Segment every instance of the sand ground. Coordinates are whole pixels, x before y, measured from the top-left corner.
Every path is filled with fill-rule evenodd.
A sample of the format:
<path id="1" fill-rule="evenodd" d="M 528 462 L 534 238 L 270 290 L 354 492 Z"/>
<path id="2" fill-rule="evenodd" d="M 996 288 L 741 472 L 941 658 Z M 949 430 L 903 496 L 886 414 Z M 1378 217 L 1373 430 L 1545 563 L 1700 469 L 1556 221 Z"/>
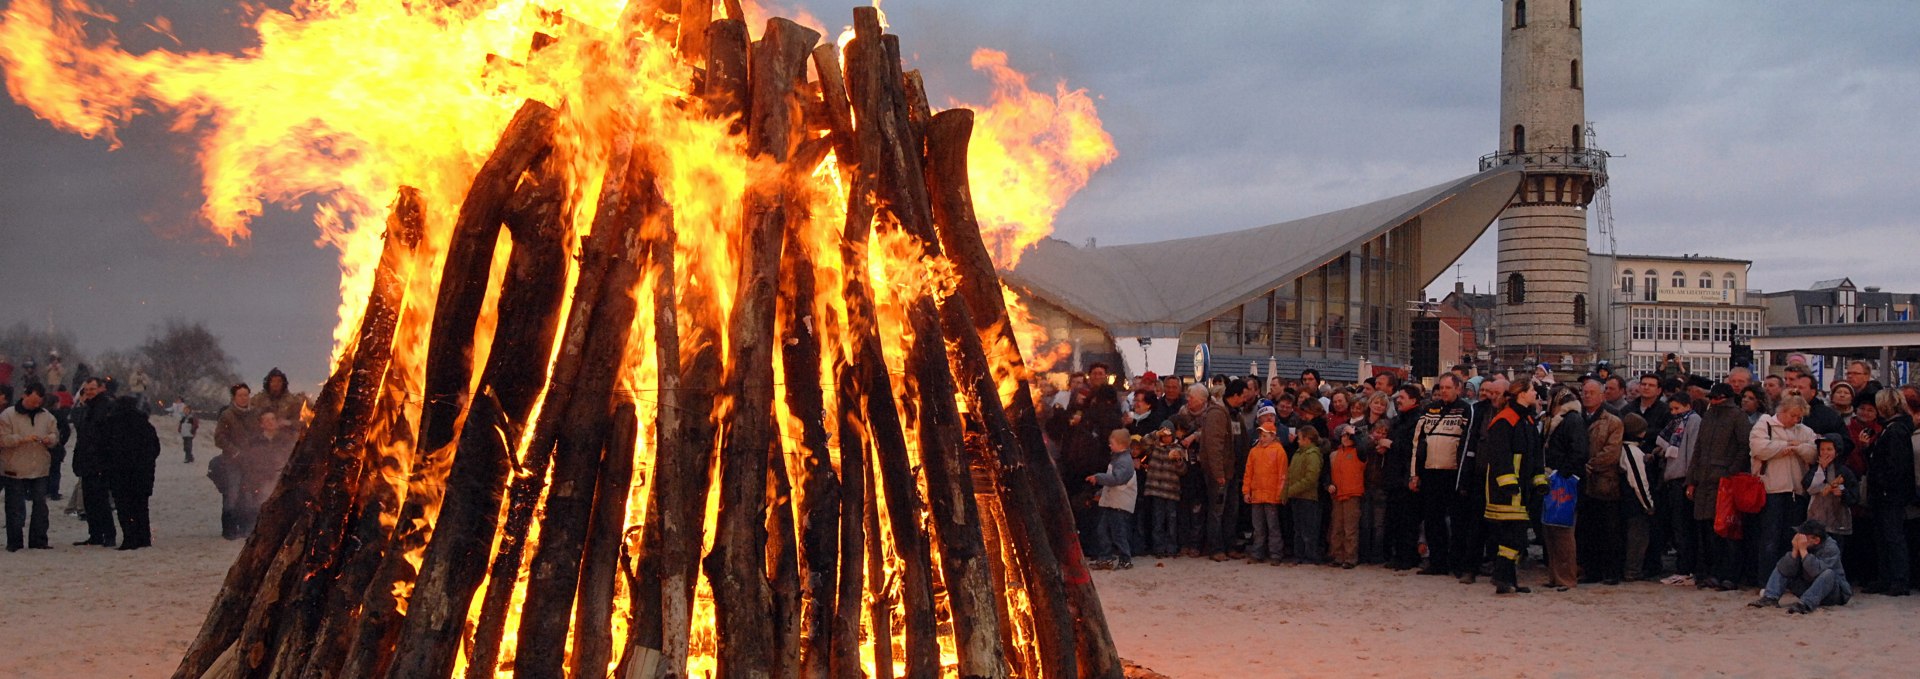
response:
<path id="1" fill-rule="evenodd" d="M 1470 676 L 1579 677 L 1607 674 L 1634 676 L 1916 676 L 1920 645 L 1911 641 L 1920 599 L 1862 596 L 1852 604 L 1806 617 L 1744 607 L 1755 592 L 1713 593 L 1644 583 L 1495 598 L 1486 582 L 1476 585 L 1367 567 L 1349 571 L 1313 566 L 1272 566 L 1185 559 L 1140 559 L 1136 569 L 1095 575 L 1121 655 L 1171 677 Z M 211 436 L 202 436 L 199 462 L 182 465 L 179 440 L 165 440 L 153 501 L 155 548 L 127 552 L 68 545 L 86 536 L 83 523 L 54 511 L 52 534 L 56 549 L 0 554 L 0 676 L 27 679 L 166 677 L 192 638 L 240 545 L 218 537 L 218 496 L 204 474 Z M 1522 575 L 1537 584 L 1539 571 Z"/>

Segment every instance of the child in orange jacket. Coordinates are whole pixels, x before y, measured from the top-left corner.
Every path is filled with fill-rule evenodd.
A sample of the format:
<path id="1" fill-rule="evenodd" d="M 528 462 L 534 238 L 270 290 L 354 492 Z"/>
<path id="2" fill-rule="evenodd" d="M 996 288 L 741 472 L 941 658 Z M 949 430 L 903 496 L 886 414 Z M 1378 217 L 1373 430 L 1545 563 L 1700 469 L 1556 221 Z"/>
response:
<path id="1" fill-rule="evenodd" d="M 1252 544 L 1249 553 L 1249 564 L 1265 560 L 1277 566 L 1282 562 L 1284 540 L 1280 520 L 1279 506 L 1285 502 L 1283 491 L 1287 480 L 1289 460 L 1285 447 L 1277 438 L 1275 425 L 1269 422 L 1260 424 L 1257 441 L 1249 455 L 1243 479 L 1243 494 L 1252 511 L 1254 531 Z"/>
<path id="2" fill-rule="evenodd" d="M 1357 563 L 1357 547 L 1360 512 L 1360 499 L 1365 493 L 1366 460 L 1356 445 L 1353 428 L 1343 425 L 1337 429 L 1339 445 L 1331 459 L 1331 482 L 1327 490 L 1333 501 L 1329 540 L 1332 562 L 1344 568 L 1353 569 Z"/>

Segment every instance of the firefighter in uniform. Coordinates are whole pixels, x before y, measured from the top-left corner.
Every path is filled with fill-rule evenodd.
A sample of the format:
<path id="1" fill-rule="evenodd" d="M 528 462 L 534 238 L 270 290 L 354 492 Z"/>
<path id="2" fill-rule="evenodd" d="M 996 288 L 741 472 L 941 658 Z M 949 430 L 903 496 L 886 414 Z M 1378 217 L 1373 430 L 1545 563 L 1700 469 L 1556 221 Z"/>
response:
<path id="1" fill-rule="evenodd" d="M 1484 516 L 1497 547 L 1493 578 L 1497 594 L 1525 593 L 1531 590 L 1517 584 L 1517 564 L 1527 545 L 1529 486 L 1534 495 L 1544 490 L 1547 484 L 1542 463 L 1542 440 L 1535 409 L 1538 396 L 1532 389 L 1514 389 L 1506 395 L 1496 414 L 1491 419 L 1480 445 L 1480 459 L 1485 469 L 1486 502 Z"/>

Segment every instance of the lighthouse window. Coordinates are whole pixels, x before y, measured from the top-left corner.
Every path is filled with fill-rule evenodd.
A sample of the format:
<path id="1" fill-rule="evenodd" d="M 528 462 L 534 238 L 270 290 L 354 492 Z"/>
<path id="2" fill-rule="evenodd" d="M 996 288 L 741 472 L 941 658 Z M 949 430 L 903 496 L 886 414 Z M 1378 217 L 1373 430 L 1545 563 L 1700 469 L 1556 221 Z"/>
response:
<path id="1" fill-rule="evenodd" d="M 1526 26 L 1526 4 L 1525 0 L 1517 0 L 1515 7 L 1513 28 L 1522 28 Z"/>
<path id="2" fill-rule="evenodd" d="M 1525 129 L 1523 125 L 1516 125 L 1513 127 L 1512 140 L 1512 151 L 1516 153 L 1524 152 L 1526 139 L 1525 134 Z"/>
<path id="3" fill-rule="evenodd" d="M 1581 126 L 1575 124 L 1572 128 L 1573 149 L 1578 150 L 1584 150 L 1584 141 Z"/>
<path id="4" fill-rule="evenodd" d="M 1525 303 L 1525 279 L 1520 273 L 1516 272 L 1508 276 L 1507 287 L 1507 303 L 1511 305 L 1519 305 Z"/>
<path id="5" fill-rule="evenodd" d="M 1570 78 L 1572 89 L 1582 89 L 1581 78 L 1580 63 L 1578 58 L 1570 61 Z"/>
<path id="6" fill-rule="evenodd" d="M 1572 311 L 1574 324 L 1582 326 L 1587 324 L 1588 311 L 1586 298 L 1584 294 L 1576 294 L 1574 298 Z"/>
<path id="7" fill-rule="evenodd" d="M 1573 28 L 1580 28 L 1580 13 L 1578 0 L 1569 0 L 1569 25 Z"/>

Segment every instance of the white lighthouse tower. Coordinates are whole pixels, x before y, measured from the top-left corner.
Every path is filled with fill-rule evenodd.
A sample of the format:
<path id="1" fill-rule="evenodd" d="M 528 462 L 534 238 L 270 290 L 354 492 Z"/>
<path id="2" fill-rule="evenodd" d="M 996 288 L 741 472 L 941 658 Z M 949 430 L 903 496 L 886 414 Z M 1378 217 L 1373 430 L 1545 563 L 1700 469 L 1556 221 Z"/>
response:
<path id="1" fill-rule="evenodd" d="M 1482 170 L 1501 165 L 1520 165 L 1526 172 L 1518 193 L 1498 221 L 1498 365 L 1523 368 L 1534 362 L 1554 362 L 1556 370 L 1577 372 L 1594 358 L 1589 322 L 1595 300 L 1589 300 L 1587 207 L 1606 181 L 1605 152 L 1588 147 L 1585 121 L 1581 15 L 1582 0 L 1503 0 L 1502 33 L 1501 124 L 1499 151 L 1480 159 Z"/>

